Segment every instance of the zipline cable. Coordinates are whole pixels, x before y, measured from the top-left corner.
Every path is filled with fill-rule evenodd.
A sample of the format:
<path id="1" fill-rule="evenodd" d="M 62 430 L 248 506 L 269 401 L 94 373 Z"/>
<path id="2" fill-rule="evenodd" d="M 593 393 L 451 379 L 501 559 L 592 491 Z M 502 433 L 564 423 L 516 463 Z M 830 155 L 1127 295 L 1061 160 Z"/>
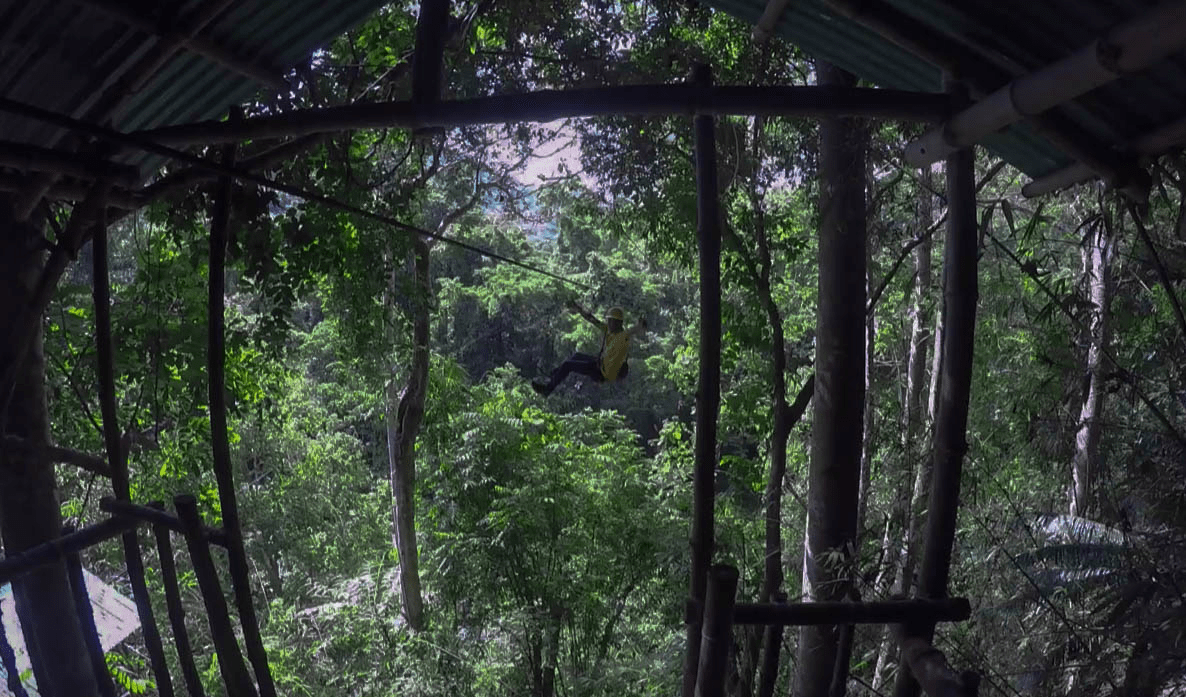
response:
<path id="1" fill-rule="evenodd" d="M 507 263 L 577 287 L 592 289 L 589 285 L 578 282 L 532 265 L 448 236 L 405 223 L 392 217 L 356 206 L 317 192 L 282 183 L 237 167 L 229 166 L 156 143 L 151 140 L 80 120 L 0 96 L 0 110 L 9 113 L 88 135 L 109 142 L 141 150 L 185 163 L 204 170 L 254 184 L 382 223 L 402 231 L 423 236 L 473 252 L 490 259 Z"/>

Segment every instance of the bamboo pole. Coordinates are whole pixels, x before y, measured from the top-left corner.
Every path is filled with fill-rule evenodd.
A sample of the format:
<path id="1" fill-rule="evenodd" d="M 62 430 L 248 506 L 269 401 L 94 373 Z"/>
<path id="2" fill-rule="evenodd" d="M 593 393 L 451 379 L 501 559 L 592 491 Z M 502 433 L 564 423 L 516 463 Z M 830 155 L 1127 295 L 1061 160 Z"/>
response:
<path id="1" fill-rule="evenodd" d="M 168 613 L 179 661 L 188 692 L 193 697 L 205 697 L 200 674 L 196 666 L 185 620 L 185 611 L 181 598 L 170 536 L 170 528 L 162 525 L 153 525 L 153 531 L 155 536 Z M 155 510 L 163 509 L 163 502 L 154 502 L 150 505 Z"/>
<path id="2" fill-rule="evenodd" d="M 447 37 L 450 8 L 449 0 L 420 0 L 419 11 L 411 69 L 412 77 L 412 102 L 421 104 L 438 103 L 442 95 L 445 41 Z"/>
<path id="3" fill-rule="evenodd" d="M 29 697 L 20 679 L 20 673 L 16 661 L 15 653 L 4 628 L 2 612 L 0 612 L 0 659 L 5 670 L 7 687 L 14 697 Z"/>
<path id="4" fill-rule="evenodd" d="M 717 444 L 716 432 L 720 398 L 721 317 L 720 255 L 721 249 L 721 214 L 719 202 L 714 117 L 701 114 L 694 119 L 696 180 L 697 188 L 700 285 L 700 367 L 697 393 L 691 551 L 690 606 L 696 611 L 687 628 L 687 645 L 682 693 L 684 697 L 692 697 L 695 691 L 700 655 L 701 628 L 710 563 L 714 544 L 714 480 Z M 711 67 L 698 64 L 693 75 L 694 85 L 704 88 L 712 85 Z"/>
<path id="5" fill-rule="evenodd" d="M 225 260 L 231 210 L 232 178 L 224 176 L 219 179 L 212 217 L 209 250 L 208 370 L 209 399 L 214 471 L 217 482 L 224 529 L 228 539 L 228 561 L 235 601 L 243 631 L 246 650 L 258 683 L 261 697 L 275 697 L 275 690 L 253 603 L 248 563 L 243 542 L 227 432 L 227 412 L 225 394 Z M 233 144 L 223 146 L 222 159 L 225 166 L 233 168 L 236 148 Z M 232 113 L 232 120 L 237 120 L 237 115 Z"/>
<path id="6" fill-rule="evenodd" d="M 738 603 L 734 610 L 733 623 L 740 625 L 793 626 L 863 624 L 899 624 L 913 621 L 954 622 L 966 620 L 971 616 L 970 602 L 965 598 L 944 598 L 935 600 L 906 600 L 871 602 L 846 602 L 840 601 L 793 603 Z"/>
<path id="7" fill-rule="evenodd" d="M 954 153 L 957 149 L 972 145 L 984 137 L 1024 118 L 1044 112 L 1118 78 L 1150 67 L 1186 45 L 1186 1 L 1176 0 L 1162 4 L 1116 28 L 1072 54 L 1007 84 L 975 104 L 956 114 L 946 123 L 908 144 L 906 148 L 906 161 L 917 167 L 927 166 Z"/>
<path id="8" fill-rule="evenodd" d="M 919 568 L 918 597 L 925 599 L 940 599 L 946 597 L 959 505 L 963 458 L 967 449 L 966 436 L 971 384 L 978 291 L 978 229 L 976 215 L 974 153 L 970 147 L 956 152 L 947 160 L 948 229 L 944 263 L 944 334 L 941 364 L 941 388 L 935 422 L 934 462 L 922 557 Z M 919 685 L 908 671 L 900 669 L 894 691 L 895 697 L 916 697 Z M 906 638 L 921 638 L 928 643 L 933 639 L 935 623 L 928 620 L 906 624 Z M 959 91 L 959 85 L 951 85 L 953 91 Z"/>
<path id="9" fill-rule="evenodd" d="M 1156 156 L 1186 143 L 1186 118 L 1180 118 L 1155 129 L 1131 142 L 1122 150 L 1146 156 Z M 1092 169 L 1079 162 L 1030 181 L 1022 189 L 1023 197 L 1032 198 L 1063 189 L 1094 179 L 1098 176 Z"/>
<path id="10" fill-rule="evenodd" d="M 112 518 L 31 548 L 19 554 L 8 556 L 0 560 L 0 584 L 7 583 L 41 566 L 63 561 L 68 553 L 90 547 L 120 535 L 136 526 L 135 521 L 116 518 Z"/>
<path id="11" fill-rule="evenodd" d="M 195 497 L 191 495 L 179 495 L 173 498 L 175 507 L 184 530 L 183 534 L 206 610 L 210 631 L 218 657 L 218 663 L 229 697 L 256 697 L 257 693 L 237 642 L 226 602 L 210 552 L 202 534 L 202 524 Z"/>
<path id="12" fill-rule="evenodd" d="M 93 235 L 93 296 L 95 308 L 95 333 L 100 403 L 104 438 L 115 498 L 130 501 L 130 480 L 126 453 L 121 445 L 116 406 L 108 260 L 106 209 L 101 193 Z M 146 582 L 139 540 L 134 526 L 122 535 L 123 546 L 129 581 L 143 631 L 146 648 L 160 697 L 173 697 L 173 689 L 158 628 L 156 623 Z"/>
<path id="13" fill-rule="evenodd" d="M 111 497 L 103 497 L 100 501 L 100 509 L 117 517 L 128 518 L 141 523 L 147 523 L 155 527 L 162 527 L 171 531 L 181 533 L 183 529 L 180 520 L 159 507 L 153 506 L 143 506 L 115 499 Z M 204 538 L 207 542 L 224 548 L 228 546 L 228 536 L 224 530 L 203 525 L 203 532 Z"/>
<path id="14" fill-rule="evenodd" d="M 766 627 L 763 642 L 763 659 L 760 675 L 757 697 L 773 697 L 778 675 L 783 631 L 783 623 L 765 623 Z M 775 607 L 786 605 L 787 593 L 781 591 L 776 593 L 772 601 Z M 734 608 L 734 622 L 738 624 L 738 611 L 739 605 Z"/>
<path id="15" fill-rule="evenodd" d="M 85 577 L 78 550 L 66 554 L 66 565 L 75 602 L 75 608 L 81 624 L 90 659 L 101 697 L 115 697 L 115 687 L 110 673 L 107 668 L 104 654 L 95 620 L 90 596 L 85 583 Z M 68 534 L 74 531 L 73 526 L 63 526 L 63 532 Z"/>
<path id="16" fill-rule="evenodd" d="M 130 133 L 164 145 L 181 146 L 373 128 L 403 128 L 410 129 L 524 122 L 546 122 L 564 118 L 615 115 L 655 116 L 674 115 L 754 115 L 800 117 L 857 116 L 895 120 L 934 122 L 948 114 L 949 102 L 945 95 L 873 88 L 802 86 L 713 86 L 655 84 L 539 91 L 421 104 L 411 101 L 356 104 L 300 110 L 272 116 L 250 118 L 238 123 L 206 121 Z"/>
<path id="17" fill-rule="evenodd" d="M 695 697 L 723 697 L 725 685 L 729 652 L 732 644 L 732 618 L 739 573 L 735 567 L 724 565 L 715 565 L 709 570 L 699 659 L 695 693 Z"/>
<path id="18" fill-rule="evenodd" d="M 40 147 L 24 143 L 0 140 L 0 166 L 9 167 L 20 170 L 53 173 L 93 180 L 103 178 L 108 179 L 111 183 L 132 188 L 138 184 L 140 177 L 138 168 L 99 158 Z"/>

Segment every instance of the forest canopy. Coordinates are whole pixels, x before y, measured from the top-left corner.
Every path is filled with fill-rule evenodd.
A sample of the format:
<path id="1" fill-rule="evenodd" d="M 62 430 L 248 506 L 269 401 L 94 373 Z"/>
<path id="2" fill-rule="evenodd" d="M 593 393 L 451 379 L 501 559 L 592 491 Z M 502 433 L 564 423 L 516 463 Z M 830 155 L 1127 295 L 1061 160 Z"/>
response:
<path id="1" fill-rule="evenodd" d="M 376 128 L 312 137 L 268 175 L 470 245 L 469 249 L 239 181 L 230 188 L 225 301 L 227 431 L 252 594 L 279 695 L 674 695 L 683 669 L 700 331 L 695 150 L 692 119 L 681 117 L 607 117 L 419 131 Z M 1177 156 L 1158 161 L 1146 205 L 1094 183 L 1035 200 L 1020 196 L 1021 173 L 982 147 L 974 151 L 979 292 L 961 497 L 948 591 L 973 603 L 969 621 L 940 625 L 934 642 L 952 664 L 980 673 L 982 695 L 1163 695 L 1186 689 L 1183 607 L 1186 464 L 1186 325 L 1178 297 L 1186 270 L 1186 167 Z M 780 589 L 793 601 L 803 598 L 816 363 L 821 231 L 836 212 L 823 205 L 821 125 L 813 119 L 723 116 L 715 120 L 721 226 L 721 361 L 714 560 L 739 569 L 738 602 L 764 602 Z M 847 173 L 863 191 L 866 248 L 848 251 L 864 265 L 864 410 L 854 547 L 831 566 L 863 600 L 915 595 L 941 384 L 947 201 L 944 167 L 908 168 L 900 155 L 921 124 L 845 120 L 863 140 L 861 167 Z M 109 242 L 114 383 L 130 470 L 130 499 L 144 503 L 193 492 L 206 525 L 224 522 L 213 459 L 206 361 L 210 233 L 219 184 L 210 180 L 113 221 Z M 455 6 L 446 43 L 444 90 L 457 98 L 541 89 L 686 81 L 694 65 L 708 63 L 721 84 L 814 85 L 824 73 L 811 57 L 777 38 L 757 43 L 744 22 L 692 2 L 555 0 L 546 13 L 517 0 Z M 262 91 L 244 107 L 247 117 L 301 108 L 408 98 L 417 8 L 393 3 L 293 70 L 293 92 Z M 69 268 L 45 313 L 46 390 L 54 443 L 77 452 L 104 452 L 100 360 L 94 345 L 92 245 Z M 603 333 L 566 307 L 573 301 L 602 320 L 613 306 L 648 327 L 630 340 L 627 377 L 606 382 L 572 376 L 547 397 L 531 388 L 574 352 L 597 353 Z M 856 628 L 846 688 L 855 695 L 890 695 L 899 665 L 892 633 L 874 625 Z M 62 517 L 78 528 L 99 521 L 106 477 L 69 463 L 56 468 Z M 123 691 L 152 695 L 157 688 L 139 633 L 107 654 L 107 668 Z M 738 697 L 757 692 L 761 633 L 736 628 L 726 690 Z M 214 636 L 203 621 L 190 621 L 190 639 L 206 692 L 223 692 Z M 85 552 L 86 567 L 130 597 L 122 552 L 112 543 Z M 190 618 L 206 616 L 198 581 L 178 548 L 182 603 Z M 800 634 L 785 632 L 776 691 L 793 690 Z M 146 577 L 159 617 L 167 617 L 159 559 L 146 553 Z M 48 224 L 67 225 L 70 206 L 53 204 Z M 473 246 L 522 263 L 513 265 L 473 252 Z"/>

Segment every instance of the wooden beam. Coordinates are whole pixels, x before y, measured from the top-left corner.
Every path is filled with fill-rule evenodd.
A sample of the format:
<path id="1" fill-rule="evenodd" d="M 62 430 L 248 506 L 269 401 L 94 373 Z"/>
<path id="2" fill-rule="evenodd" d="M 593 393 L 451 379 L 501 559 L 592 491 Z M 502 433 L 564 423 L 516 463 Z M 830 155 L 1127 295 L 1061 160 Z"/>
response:
<path id="1" fill-rule="evenodd" d="M 763 655 L 757 697 L 773 697 L 777 680 L 783 632 L 783 624 L 766 624 L 763 640 Z M 773 605 L 778 606 L 785 606 L 788 597 L 785 592 L 780 591 L 773 597 Z M 734 614 L 734 622 L 738 623 L 738 611 L 735 605 Z"/>
<path id="2" fill-rule="evenodd" d="M 119 500 L 109 496 L 105 496 L 100 499 L 100 509 L 114 516 L 126 518 L 142 523 L 146 523 L 155 527 L 162 527 L 175 532 L 183 533 L 184 529 L 179 519 L 157 506 L 144 506 L 126 501 Z M 227 534 L 223 530 L 203 525 L 203 535 L 206 542 L 225 548 L 227 545 Z"/>
<path id="3" fill-rule="evenodd" d="M 91 598 L 85 583 L 85 576 L 78 551 L 72 551 L 66 555 L 66 564 L 75 603 L 75 609 L 81 624 L 95 678 L 99 688 L 99 697 L 116 697 L 114 682 L 106 665 L 104 653 L 95 620 Z M 73 526 L 63 526 L 63 532 L 67 534 L 74 532 Z"/>
<path id="4" fill-rule="evenodd" d="M 210 224 L 207 327 L 208 331 L 207 369 L 209 415 L 214 470 L 223 525 L 228 537 L 228 559 L 234 597 L 243 631 L 245 647 L 256 677 L 261 697 L 275 697 L 276 693 L 260 631 L 253 603 L 248 564 L 238 511 L 236 488 L 231 464 L 227 419 L 225 372 L 226 349 L 225 334 L 225 274 L 226 248 L 230 230 L 233 178 L 223 175 L 219 178 Z M 234 168 L 236 145 L 223 145 L 221 157 L 224 166 Z M 233 110 L 230 120 L 235 121 L 241 116 Z"/>
<path id="5" fill-rule="evenodd" d="M 709 570 L 703 630 L 700 646 L 701 651 L 694 697 L 724 697 L 725 685 L 728 674 L 728 659 L 732 645 L 732 619 L 739 573 L 735 567 L 724 565 L 715 565 Z"/>
<path id="6" fill-rule="evenodd" d="M 209 39 L 198 36 L 187 36 L 169 27 L 164 27 L 130 7 L 121 0 L 76 0 L 81 3 L 98 10 L 136 29 L 158 37 L 165 41 L 175 41 L 190 51 L 214 62 L 233 72 L 245 76 L 274 89 L 288 89 L 288 84 L 283 78 L 283 71 L 278 67 L 247 59 L 229 48 Z"/>
<path id="7" fill-rule="evenodd" d="M 911 600 L 868 602 L 745 603 L 736 604 L 733 623 L 741 625 L 791 626 L 862 624 L 895 624 L 916 621 L 951 622 L 967 620 L 971 615 L 970 602 L 964 598 L 946 598 L 937 600 Z"/>
<path id="8" fill-rule="evenodd" d="M 948 229 L 944 260 L 944 286 L 941 388 L 936 408 L 932 479 L 928 502 L 921 562 L 918 571 L 918 596 L 923 599 L 942 599 L 946 597 L 959 508 L 963 462 L 967 447 L 966 439 L 977 319 L 979 231 L 976 216 L 974 149 L 966 148 L 955 152 L 947 160 Z M 934 638 L 934 621 L 920 619 L 905 625 L 905 638 L 919 638 L 929 643 Z M 919 687 L 908 671 L 900 671 L 895 684 L 894 697 L 916 697 Z M 961 91 L 959 83 L 952 83 L 949 88 L 958 95 Z"/>
<path id="9" fill-rule="evenodd" d="M 133 147 L 241 181 L 253 183 L 271 190 L 280 191 L 310 202 L 319 203 L 333 209 L 346 212 L 387 225 L 397 230 L 435 240 L 473 252 L 483 257 L 507 263 L 576 287 L 589 288 L 587 284 L 582 283 L 501 254 L 481 248 L 455 238 L 411 225 L 389 216 L 356 206 L 317 192 L 278 182 L 267 177 L 159 144 L 137 135 L 122 133 L 106 127 L 73 118 L 0 96 L 0 112 L 6 112 L 92 136 L 109 143 Z M 14 368 L 10 369 L 7 381 L 11 381 Z M 54 260 L 52 255 L 47 269 Z M 23 321 L 35 321 L 32 317 Z M 8 382 L 0 382 L 0 388 Z M 48 302 L 48 294 L 43 301 Z"/>
<path id="10" fill-rule="evenodd" d="M 159 560 L 166 600 L 166 604 L 179 661 L 190 697 L 205 697 L 201 676 L 196 666 L 185 620 L 185 612 L 180 593 L 172 545 L 170 538 L 170 528 L 162 525 L 154 525 L 153 530 L 156 540 Z M 150 504 L 151 508 L 165 514 L 163 503 L 158 501 Z M 180 524 L 179 519 L 168 516 Z"/>
<path id="11" fill-rule="evenodd" d="M 170 146 L 234 142 L 263 138 L 292 137 L 317 133 L 374 128 L 422 128 L 522 122 L 546 122 L 564 118 L 615 115 L 655 116 L 672 115 L 754 115 L 799 117 L 854 116 L 896 120 L 936 122 L 949 113 L 949 99 L 943 94 L 850 87 L 790 86 L 707 86 L 683 84 L 675 85 L 638 85 L 539 91 L 424 104 L 407 101 L 356 104 L 302 110 L 247 119 L 240 122 L 206 121 L 135 132 L 130 134 Z"/>
<path id="12" fill-rule="evenodd" d="M 130 501 L 130 476 L 127 460 L 127 449 L 122 446 L 118 422 L 114 377 L 114 353 L 112 335 L 110 287 L 105 196 L 106 192 L 104 187 L 100 192 L 101 200 L 92 236 L 93 292 L 95 315 L 95 334 L 99 400 L 107 458 L 111 471 L 111 483 L 116 499 Z M 134 527 L 123 533 L 122 540 L 129 582 L 141 624 L 146 648 L 160 697 L 173 697 L 174 692 L 146 581 L 143 560 L 137 531 Z"/>
<path id="13" fill-rule="evenodd" d="M 692 606 L 700 608 L 702 615 L 691 618 L 687 628 L 687 642 L 682 691 L 683 697 L 693 697 L 699 672 L 701 632 L 709 568 L 714 546 L 714 478 L 717 462 L 717 423 L 720 401 L 721 325 L 721 218 L 715 137 L 715 118 L 705 113 L 694 118 L 694 137 L 698 227 L 700 316 L 699 341 L 699 373 L 696 399 L 695 456 L 693 479 L 693 506 L 691 532 L 691 559 L 690 598 Z M 711 67 L 698 64 L 693 75 L 694 87 L 709 89 L 713 81 Z"/>
<path id="14" fill-rule="evenodd" d="M 133 188 L 139 183 L 140 175 L 138 168 L 72 152 L 64 152 L 23 143 L 8 141 L 0 141 L 0 166 L 9 167 L 28 172 L 46 172 L 71 176 L 92 180 L 106 178 L 114 184 Z"/>
<path id="15" fill-rule="evenodd" d="M 206 608 L 211 637 L 218 655 L 218 663 L 228 697 L 256 697 L 256 691 L 238 645 L 228 609 L 215 566 L 202 533 L 203 527 L 195 498 L 191 495 L 179 495 L 174 498 L 175 509 L 184 529 L 184 535 L 201 595 Z"/>
<path id="16" fill-rule="evenodd" d="M 90 547 L 120 535 L 136 526 L 136 522 L 128 519 L 111 518 L 97 524 L 84 528 L 51 541 L 31 548 L 19 554 L 0 559 L 0 585 L 7 583 L 41 566 L 61 562 L 68 553 Z"/>

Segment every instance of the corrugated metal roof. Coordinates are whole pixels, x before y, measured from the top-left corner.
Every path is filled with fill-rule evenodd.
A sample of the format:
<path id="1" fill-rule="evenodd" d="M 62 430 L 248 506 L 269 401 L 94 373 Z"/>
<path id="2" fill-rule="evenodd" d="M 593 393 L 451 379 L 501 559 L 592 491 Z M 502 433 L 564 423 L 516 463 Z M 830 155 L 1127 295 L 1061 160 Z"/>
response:
<path id="1" fill-rule="evenodd" d="M 878 0 L 904 12 L 922 24 L 974 49 L 984 60 L 1009 75 L 1018 76 L 1044 66 L 1089 44 L 1113 27 L 1161 3 L 1148 0 Z M 939 91 L 940 70 L 862 26 L 831 11 L 823 0 L 790 0 L 775 27 L 774 33 L 796 44 L 813 57 L 829 61 L 874 84 L 887 88 Z M 1104 145 L 1119 148 L 1142 134 L 1186 115 L 1186 58 L 1181 53 L 1145 71 L 1118 79 L 1056 110 Z M 1031 177 L 1039 177 L 1071 163 L 1067 157 L 1023 123 L 987 138 L 983 144 Z M 756 25 L 768 0 L 707 0 L 707 4 Z"/>
<path id="2" fill-rule="evenodd" d="M 156 43 L 156 38 L 124 23 L 83 0 L 0 0 L 0 95 L 77 118 L 85 118 L 104 94 Z M 383 0 L 238 0 L 204 29 L 199 35 L 261 64 L 285 71 L 384 5 Z M 198 54 L 182 48 L 138 92 L 125 98 L 107 121 L 118 130 L 128 131 L 222 117 L 231 105 L 244 102 L 260 89 L 259 83 Z M 53 147 L 66 135 L 60 130 L 20 118 L 0 114 L 0 138 Z M 146 177 L 161 160 L 143 153 L 128 152 L 120 160 L 139 166 Z M 203 6 L 208 0 L 184 0 L 165 10 L 176 9 L 181 17 Z"/>

